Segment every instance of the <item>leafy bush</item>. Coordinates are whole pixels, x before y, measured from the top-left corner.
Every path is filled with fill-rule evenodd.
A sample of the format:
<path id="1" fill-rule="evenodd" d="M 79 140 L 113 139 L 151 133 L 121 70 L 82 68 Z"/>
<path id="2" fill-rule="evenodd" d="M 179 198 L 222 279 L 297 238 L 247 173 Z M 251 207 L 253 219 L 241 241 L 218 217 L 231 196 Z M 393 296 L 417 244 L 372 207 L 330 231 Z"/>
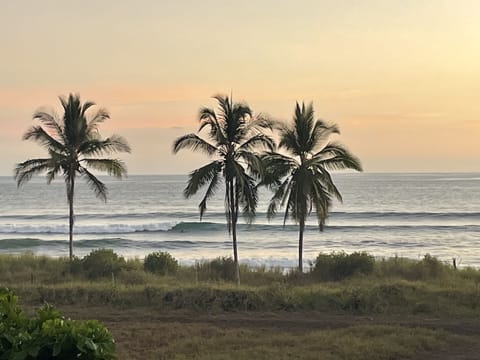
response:
<path id="1" fill-rule="evenodd" d="M 17 304 L 17 297 L 7 289 L 0 289 L 0 360 L 15 359 L 21 360 L 44 359 L 69 359 L 102 360 L 115 359 L 115 343 L 109 331 L 97 321 L 76 321 L 62 318 L 59 312 L 52 307 L 47 305 L 38 310 L 36 318 L 27 318 Z"/>
<path id="2" fill-rule="evenodd" d="M 430 254 L 426 254 L 421 261 L 416 264 L 422 274 L 424 278 L 436 278 L 441 277 L 446 270 L 447 266 L 435 257 L 431 256 Z"/>
<path id="3" fill-rule="evenodd" d="M 334 253 L 329 254 L 324 254 L 320 253 L 314 263 L 313 274 L 316 278 L 327 281 L 338 281 L 352 276 L 356 274 L 369 274 L 373 272 L 375 263 L 374 257 L 364 252 L 355 252 L 347 255 L 345 252 Z"/>
<path id="4" fill-rule="evenodd" d="M 426 254 L 421 261 L 397 257 L 385 259 L 376 263 L 378 275 L 383 277 L 385 276 L 396 277 L 411 280 L 416 280 L 439 279 L 446 276 L 449 273 L 451 277 L 455 273 L 452 266 L 446 264 L 434 257 L 428 254 Z M 470 279 L 474 279 L 478 278 L 478 272 L 469 272 L 468 269 L 458 271 L 458 273 L 461 277 L 465 276 Z"/>
<path id="5" fill-rule="evenodd" d="M 94 279 L 104 277 L 111 276 L 112 274 L 117 275 L 121 270 L 126 268 L 126 262 L 124 258 L 117 255 L 113 250 L 109 249 L 98 249 L 92 251 L 82 259 L 82 266 L 83 270 L 88 278 Z"/>
<path id="6" fill-rule="evenodd" d="M 210 280 L 217 281 L 221 280 L 228 281 L 235 281 L 235 273 L 236 273 L 234 260 L 229 257 L 219 257 L 210 261 L 203 262 L 197 265 L 198 279 L 201 280 Z"/>
<path id="7" fill-rule="evenodd" d="M 174 274 L 178 268 L 178 263 L 176 259 L 167 252 L 154 252 L 149 254 L 145 257 L 144 264 L 144 269 L 145 271 L 162 275 Z"/>

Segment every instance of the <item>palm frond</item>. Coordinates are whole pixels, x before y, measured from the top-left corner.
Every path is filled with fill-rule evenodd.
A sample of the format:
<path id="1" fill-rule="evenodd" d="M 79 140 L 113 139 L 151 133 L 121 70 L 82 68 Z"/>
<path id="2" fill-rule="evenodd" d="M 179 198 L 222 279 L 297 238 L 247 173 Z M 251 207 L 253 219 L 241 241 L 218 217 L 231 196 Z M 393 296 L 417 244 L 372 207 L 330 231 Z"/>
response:
<path id="1" fill-rule="evenodd" d="M 321 120 L 317 120 L 312 131 L 308 144 L 308 147 L 312 152 L 320 146 L 324 146 L 328 139 L 332 134 L 340 134 L 340 130 L 336 124 L 328 125 Z"/>
<path id="2" fill-rule="evenodd" d="M 63 124 L 64 137 L 67 143 L 74 148 L 78 147 L 85 136 L 87 127 L 87 123 L 85 117 L 82 113 L 82 107 L 79 95 L 69 94 L 68 98 L 60 97 L 59 98 L 64 109 Z"/>
<path id="3" fill-rule="evenodd" d="M 213 97 L 218 101 L 218 113 L 217 117 L 225 136 L 225 143 L 240 143 L 244 136 L 242 130 L 247 120 L 252 117 L 252 111 L 246 104 L 240 103 L 233 103 L 228 96 L 217 95 Z"/>
<path id="4" fill-rule="evenodd" d="M 200 168 L 193 171 L 189 174 L 189 180 L 187 186 L 184 190 L 184 195 L 187 199 L 197 193 L 199 189 L 208 183 L 211 182 L 215 175 L 217 173 L 221 171 L 223 165 L 221 161 L 216 160 Z"/>
<path id="5" fill-rule="evenodd" d="M 305 214 L 306 212 L 306 200 L 303 196 L 299 183 L 298 179 L 293 176 L 290 182 L 288 191 L 285 193 L 281 203 L 282 207 L 285 207 L 285 210 L 283 222 L 284 226 L 289 216 L 296 222 L 298 223 L 301 218 L 300 214 Z"/>
<path id="6" fill-rule="evenodd" d="M 311 102 L 306 108 L 303 102 L 301 107 L 297 102 L 295 111 L 293 132 L 294 132 L 298 148 L 303 153 L 311 151 L 311 149 L 309 146 L 309 142 L 314 126 L 314 115 L 313 106 Z"/>
<path id="7" fill-rule="evenodd" d="M 253 130 L 260 131 L 262 131 L 267 129 L 269 130 L 273 130 L 280 127 L 280 123 L 263 114 L 258 114 L 246 125 L 247 131 Z"/>
<path id="8" fill-rule="evenodd" d="M 323 231 L 326 220 L 331 207 L 332 201 L 329 189 L 324 187 L 321 181 L 314 181 L 312 188 L 312 201 L 315 207 L 319 229 L 321 231 Z"/>
<path id="9" fill-rule="evenodd" d="M 80 115 L 84 117 L 87 110 L 93 106 L 97 105 L 94 102 L 90 101 L 86 101 L 81 107 Z M 79 97 L 78 98 L 79 100 Z"/>
<path id="10" fill-rule="evenodd" d="M 210 108 L 206 107 L 202 107 L 199 111 L 199 121 L 201 122 L 205 120 L 213 120 L 218 122 L 216 114 L 214 110 Z"/>
<path id="11" fill-rule="evenodd" d="M 264 176 L 264 168 L 262 160 L 260 156 L 256 153 L 244 150 L 238 150 L 235 154 L 235 160 L 241 161 L 245 163 L 247 172 L 253 176 L 258 179 L 262 179 Z"/>
<path id="12" fill-rule="evenodd" d="M 244 168 L 238 162 L 234 161 L 233 164 L 235 183 L 235 192 L 238 197 L 238 203 L 243 206 L 243 214 L 246 219 L 250 224 L 252 222 L 255 216 L 255 212 L 258 202 L 258 195 L 255 180 L 246 173 Z"/>
<path id="13" fill-rule="evenodd" d="M 82 176 L 86 179 L 88 185 L 94 192 L 97 198 L 99 198 L 104 201 L 106 202 L 107 200 L 108 191 L 106 185 L 85 168 L 81 167 L 79 171 Z"/>
<path id="14" fill-rule="evenodd" d="M 113 135 L 103 140 L 93 138 L 87 138 L 81 143 L 79 147 L 78 152 L 86 156 L 95 155 L 99 155 L 108 154 L 116 152 L 123 152 L 130 153 L 131 149 L 127 141 L 122 137 L 117 135 Z"/>
<path id="15" fill-rule="evenodd" d="M 278 208 L 282 202 L 285 197 L 288 196 L 289 185 L 291 181 L 291 178 L 285 178 L 282 182 L 278 184 L 275 188 L 274 194 L 271 199 L 269 205 L 268 204 L 267 215 L 268 219 L 272 219 L 275 215 L 277 211 Z M 285 221 L 284 224 L 285 226 Z"/>
<path id="16" fill-rule="evenodd" d="M 65 152 L 66 150 L 65 145 L 60 142 L 48 133 L 40 126 L 32 126 L 23 136 L 23 140 L 32 140 L 38 143 L 42 146 L 47 149 L 53 149 L 59 152 Z"/>
<path id="17" fill-rule="evenodd" d="M 294 169 L 298 167 L 299 165 L 295 159 L 283 154 L 273 152 L 269 152 L 261 156 L 264 170 L 263 174 L 262 185 L 269 187 L 273 187 L 282 181 L 283 178 L 293 173 Z"/>
<path id="18" fill-rule="evenodd" d="M 362 171 L 362 168 L 360 160 L 339 143 L 333 142 L 326 146 L 312 157 L 311 162 L 322 166 L 327 169 L 332 170 L 338 170 L 351 169 L 359 171 Z"/>
<path id="19" fill-rule="evenodd" d="M 229 97 L 227 96 L 221 95 L 219 94 L 212 97 L 217 100 L 221 118 L 225 119 L 231 112 L 232 110 L 232 104 Z"/>
<path id="20" fill-rule="evenodd" d="M 241 150 L 251 151 L 255 148 L 259 148 L 260 150 L 265 149 L 269 151 L 273 151 L 275 147 L 275 144 L 273 140 L 270 136 L 260 133 L 258 133 L 248 139 L 239 145 L 238 149 Z"/>
<path id="21" fill-rule="evenodd" d="M 118 177 L 116 178 L 121 178 L 126 175 L 127 171 L 126 167 L 123 161 L 116 159 L 108 159 L 86 158 L 80 159 L 80 163 L 84 164 L 82 168 L 88 167 L 98 171 L 106 172 L 108 175 Z"/>
<path id="22" fill-rule="evenodd" d="M 300 156 L 303 150 L 303 149 L 299 143 L 299 139 L 298 139 L 296 134 L 295 131 L 289 128 L 285 128 L 287 129 L 282 130 L 280 134 L 280 141 L 278 146 L 281 148 L 284 148 L 289 151 L 293 154 L 299 156 Z"/>
<path id="23" fill-rule="evenodd" d="M 210 126 L 209 134 L 209 138 L 213 141 L 218 145 L 225 144 L 227 143 L 226 136 L 223 131 L 223 129 L 219 122 L 215 113 L 212 109 L 204 107 L 200 110 L 199 114 L 200 126 L 198 130 L 199 134 L 205 127 Z"/>
<path id="24" fill-rule="evenodd" d="M 318 176 L 318 181 L 320 181 L 329 194 L 331 194 L 336 197 L 336 198 L 339 202 L 343 202 L 343 199 L 341 194 L 339 190 L 335 184 L 330 174 L 326 168 L 320 167 L 319 166 L 318 170 L 321 174 L 322 175 Z"/>
<path id="25" fill-rule="evenodd" d="M 197 135 L 195 134 L 187 134 L 176 139 L 173 144 L 173 152 L 176 153 L 182 149 L 188 148 L 194 151 L 200 150 L 210 156 L 214 154 L 217 150 L 217 147 L 209 143 Z"/>
<path id="26" fill-rule="evenodd" d="M 244 139 L 250 135 L 251 131 L 250 127 L 247 125 L 252 123 L 253 119 L 253 113 L 251 109 L 245 104 L 234 104 L 231 114 L 230 118 L 228 119 L 229 127 L 229 140 L 238 144 L 245 140 Z"/>
<path id="27" fill-rule="evenodd" d="M 202 220 L 204 214 L 207 208 L 207 201 L 211 199 L 215 194 L 217 190 L 220 180 L 219 171 L 214 172 L 214 173 L 206 192 L 204 196 L 199 205 L 200 216 L 200 220 Z"/>
<path id="28" fill-rule="evenodd" d="M 88 122 L 86 133 L 89 134 L 96 132 L 98 132 L 98 125 L 102 123 L 108 119 L 110 119 L 110 115 L 108 111 L 103 108 L 99 108 L 96 112 L 90 119 Z"/>
<path id="29" fill-rule="evenodd" d="M 62 170 L 62 164 L 58 162 L 57 163 L 53 163 L 55 164 L 48 170 L 46 174 L 47 178 L 47 183 L 50 184 L 58 175 Z"/>
<path id="30" fill-rule="evenodd" d="M 56 139 L 64 141 L 63 134 L 63 130 L 56 118 L 56 116 L 54 113 L 50 113 L 44 110 L 40 109 L 33 114 L 33 119 L 39 121 L 49 130 L 54 132 L 49 134 Z"/>
<path id="31" fill-rule="evenodd" d="M 52 167 L 51 159 L 47 158 L 41 159 L 31 159 L 18 164 L 16 166 L 14 170 L 14 177 L 17 183 L 18 188 L 24 184 L 24 183 L 29 181 L 34 175 L 39 174 L 46 171 Z"/>

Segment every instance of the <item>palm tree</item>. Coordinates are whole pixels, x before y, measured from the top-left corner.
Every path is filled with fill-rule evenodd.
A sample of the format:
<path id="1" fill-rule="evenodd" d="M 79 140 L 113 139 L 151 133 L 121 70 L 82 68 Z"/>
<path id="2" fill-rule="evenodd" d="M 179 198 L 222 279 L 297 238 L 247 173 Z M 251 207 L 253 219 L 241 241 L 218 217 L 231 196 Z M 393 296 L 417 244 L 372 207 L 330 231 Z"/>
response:
<path id="1" fill-rule="evenodd" d="M 237 222 L 240 205 L 244 215 L 249 222 L 253 220 L 258 200 L 256 182 L 260 177 L 263 169 L 260 157 L 257 153 L 253 152 L 255 148 L 262 147 L 272 151 L 274 146 L 273 140 L 261 131 L 267 128 L 271 128 L 271 123 L 268 119 L 261 117 L 254 117 L 251 109 L 246 104 L 235 103 L 227 96 L 214 96 L 218 103 L 218 111 L 208 108 L 201 108 L 199 115 L 200 126 L 198 133 L 207 128 L 208 132 L 205 139 L 196 134 L 188 134 L 174 140 L 173 149 L 174 154 L 185 148 L 201 152 L 215 159 L 206 165 L 193 171 L 189 175 L 189 180 L 184 192 L 185 197 L 188 198 L 197 193 L 200 188 L 207 186 L 204 196 L 199 205 L 200 220 L 207 208 L 207 201 L 213 197 L 223 180 L 225 187 L 224 200 L 228 231 L 232 236 L 233 251 L 236 274 L 236 282 L 240 283 L 237 243 Z"/>
<path id="2" fill-rule="evenodd" d="M 74 214 L 73 204 L 74 200 L 76 176 L 83 177 L 98 198 L 107 201 L 107 188 L 89 169 L 106 172 L 110 175 L 120 178 L 126 174 L 126 168 L 122 160 L 98 157 L 115 152 L 130 152 L 130 148 L 126 141 L 121 137 L 114 135 L 103 140 L 98 131 L 98 126 L 110 117 L 108 112 L 102 108 L 98 109 L 87 121 L 86 111 L 96 104 L 89 101 L 82 104 L 78 95 L 70 94 L 68 98 L 60 97 L 60 101 L 64 111 L 63 119 L 59 119 L 55 114 L 44 110 L 39 110 L 33 114 L 33 119 L 39 121 L 41 125 L 34 125 L 23 135 L 23 140 L 34 140 L 48 151 L 48 157 L 28 160 L 16 165 L 15 172 L 15 178 L 19 187 L 31 179 L 34 175 L 46 172 L 47 183 L 50 184 L 59 174 L 63 175 L 66 185 L 69 208 L 69 256 L 71 261 L 73 257 L 73 236 Z"/>
<path id="3" fill-rule="evenodd" d="M 274 191 L 268 209 L 269 218 L 273 217 L 280 206 L 285 206 L 284 226 L 289 215 L 299 226 L 298 271 L 303 272 L 303 240 L 306 220 L 308 215 L 315 209 L 319 228 L 322 231 L 334 197 L 342 202 L 342 196 L 332 180 L 329 170 L 351 169 L 362 171 L 360 161 L 339 143 L 329 141 L 331 134 L 340 134 L 337 125 L 328 125 L 321 120 L 314 120 L 314 111 L 312 103 L 307 106 L 296 103 L 293 125 L 280 128 L 280 137 L 279 148 L 288 151 L 288 155 L 275 152 L 271 152 L 263 156 L 265 171 L 264 183 Z"/>

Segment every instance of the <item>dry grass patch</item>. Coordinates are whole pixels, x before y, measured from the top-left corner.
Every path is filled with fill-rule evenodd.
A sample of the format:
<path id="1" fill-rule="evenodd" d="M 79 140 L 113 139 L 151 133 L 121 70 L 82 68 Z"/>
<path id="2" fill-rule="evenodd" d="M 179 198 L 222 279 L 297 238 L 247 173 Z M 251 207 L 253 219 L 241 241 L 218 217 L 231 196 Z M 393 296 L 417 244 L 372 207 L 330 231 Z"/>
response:
<path id="1" fill-rule="evenodd" d="M 200 360 L 215 359 L 236 359 L 240 360 L 263 359 L 323 359 L 328 360 L 353 359 L 362 360 L 405 359 L 418 354 L 423 354 L 446 347 L 454 342 L 467 341 L 460 337 L 452 335 L 444 331 L 427 329 L 377 325 L 363 326 L 354 326 L 342 329 L 309 331 L 304 333 L 284 331 L 273 331 L 269 328 L 245 328 L 225 329 L 210 324 L 160 323 L 116 323 L 111 329 L 117 341 L 118 356 L 123 359 L 196 359 Z"/>

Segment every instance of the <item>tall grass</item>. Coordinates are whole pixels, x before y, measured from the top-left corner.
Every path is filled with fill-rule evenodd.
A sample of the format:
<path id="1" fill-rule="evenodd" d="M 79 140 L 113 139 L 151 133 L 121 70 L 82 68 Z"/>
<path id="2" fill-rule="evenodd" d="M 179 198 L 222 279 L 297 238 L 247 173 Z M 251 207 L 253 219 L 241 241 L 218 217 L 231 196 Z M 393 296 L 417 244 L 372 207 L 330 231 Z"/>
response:
<path id="1" fill-rule="evenodd" d="M 284 273 L 282 269 L 261 267 L 255 268 L 242 265 L 241 272 L 243 282 L 241 287 L 234 285 L 231 259 L 219 259 L 191 266 L 179 266 L 174 273 L 166 276 L 144 271 L 143 262 L 138 259 L 122 259 L 108 272 L 102 264 L 92 267 L 91 262 L 78 259 L 72 262 L 64 258 L 53 258 L 27 254 L 19 256 L 0 255 L 0 286 L 7 286 L 13 289 L 23 301 L 34 304 L 46 301 L 55 304 L 111 304 L 119 306 L 154 306 L 161 310 L 182 309 L 202 311 L 322 311 L 367 314 L 419 314 L 466 316 L 478 315 L 480 311 L 480 271 L 472 268 L 456 269 L 428 255 L 419 260 L 396 258 L 377 260 L 368 255 L 329 254 L 318 258 L 324 259 L 310 273 L 301 274 L 296 272 Z M 101 276 L 91 276 L 98 272 Z M 327 263 L 330 270 L 326 271 Z"/>

